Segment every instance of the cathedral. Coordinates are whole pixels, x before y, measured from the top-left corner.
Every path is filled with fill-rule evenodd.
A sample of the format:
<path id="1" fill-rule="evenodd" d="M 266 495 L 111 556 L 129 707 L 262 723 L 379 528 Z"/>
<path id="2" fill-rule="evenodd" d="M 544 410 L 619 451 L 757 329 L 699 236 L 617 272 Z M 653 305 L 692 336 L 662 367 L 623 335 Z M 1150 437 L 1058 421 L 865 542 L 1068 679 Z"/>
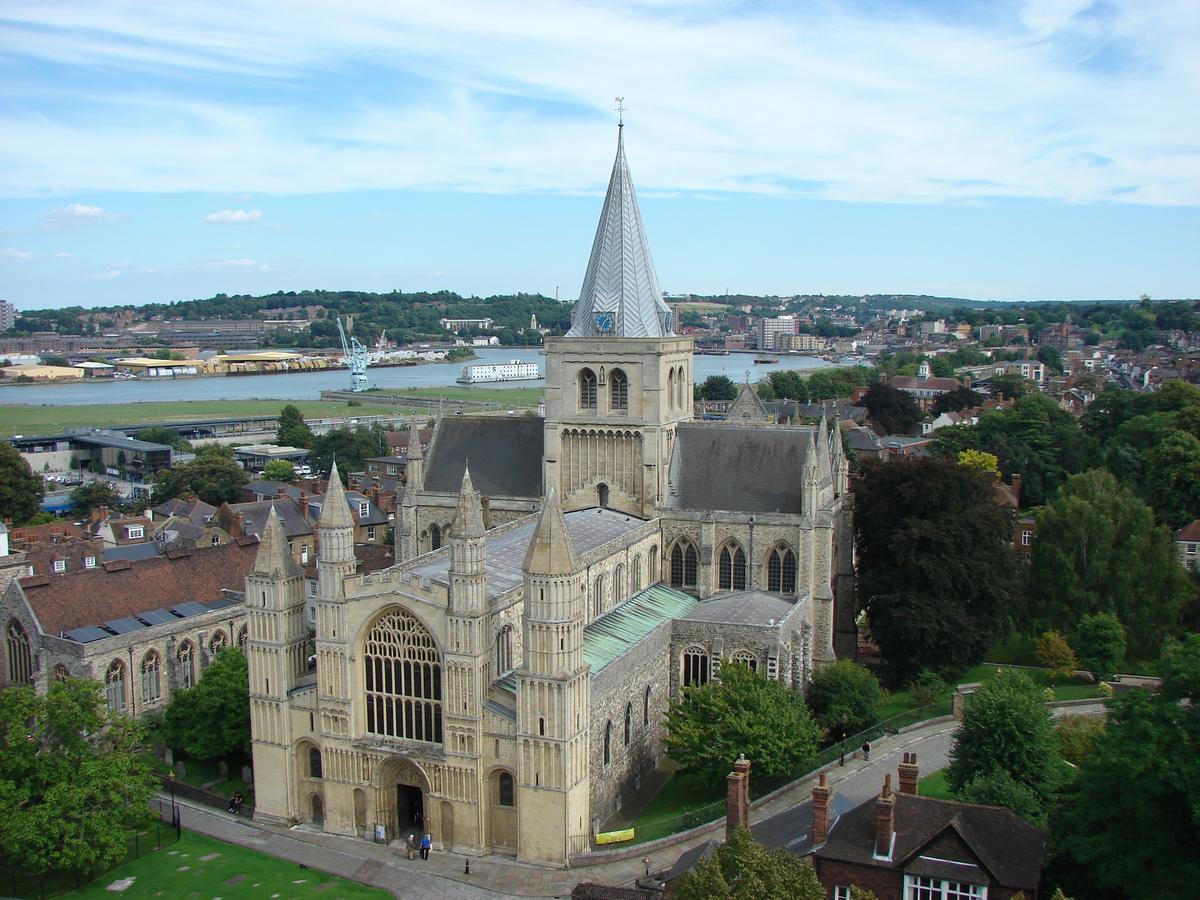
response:
<path id="1" fill-rule="evenodd" d="M 742 421 L 693 421 L 693 343 L 678 333 L 657 281 L 619 131 L 616 159 L 569 333 L 545 339 L 545 416 L 451 417 L 440 420 L 427 450 L 410 438 L 407 485 L 397 511 L 394 560 L 383 568 L 356 561 L 353 525 L 335 469 L 319 524 L 318 573 L 311 598 L 273 513 L 245 582 L 256 816 L 381 842 L 429 831 L 438 847 L 469 854 L 502 854 L 555 866 L 591 849 L 594 836 L 662 760 L 665 711 L 685 687 L 720 678 L 721 664 L 734 660 L 804 691 L 814 667 L 854 652 L 852 515 L 840 432 L 824 423 L 792 427 Z M 316 604 L 315 641 L 306 621 L 306 604 Z"/>

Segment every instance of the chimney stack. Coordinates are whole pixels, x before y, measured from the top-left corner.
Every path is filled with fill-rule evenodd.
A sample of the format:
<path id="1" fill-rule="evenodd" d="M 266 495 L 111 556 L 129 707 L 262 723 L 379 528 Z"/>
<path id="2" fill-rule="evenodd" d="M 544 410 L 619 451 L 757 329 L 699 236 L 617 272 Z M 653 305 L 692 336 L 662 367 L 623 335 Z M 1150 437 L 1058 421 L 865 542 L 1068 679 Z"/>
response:
<path id="1" fill-rule="evenodd" d="M 891 775 L 886 774 L 882 792 L 875 802 L 876 832 L 875 850 L 874 854 L 876 858 L 890 859 L 894 837 L 895 815 L 895 798 L 892 792 Z"/>
<path id="2" fill-rule="evenodd" d="M 307 519 L 308 515 L 309 502 L 309 498 L 307 494 L 302 492 L 297 500 L 301 515 Z"/>
<path id="3" fill-rule="evenodd" d="M 749 773 L 752 764 L 741 754 L 734 766 L 734 771 L 727 776 L 726 817 L 726 840 L 728 841 L 737 827 L 749 827 Z"/>
<path id="4" fill-rule="evenodd" d="M 231 536 L 235 539 L 244 535 L 245 531 L 245 515 L 239 512 L 234 515 L 231 525 Z"/>
<path id="5" fill-rule="evenodd" d="M 918 795 L 918 786 L 919 770 L 917 764 L 916 752 L 910 753 L 905 752 L 903 756 L 903 760 L 898 767 L 899 792 L 914 795 Z"/>
<path id="6" fill-rule="evenodd" d="M 814 847 L 821 846 L 827 841 L 828 833 L 829 802 L 832 790 L 827 786 L 826 774 L 823 770 L 819 776 L 819 782 L 812 790 L 812 806 L 813 816 L 812 839 Z"/>
<path id="7" fill-rule="evenodd" d="M 1017 507 L 1019 510 L 1021 503 L 1021 491 L 1022 479 L 1020 473 L 1014 473 L 1011 477 L 1011 487 L 1017 503 Z"/>

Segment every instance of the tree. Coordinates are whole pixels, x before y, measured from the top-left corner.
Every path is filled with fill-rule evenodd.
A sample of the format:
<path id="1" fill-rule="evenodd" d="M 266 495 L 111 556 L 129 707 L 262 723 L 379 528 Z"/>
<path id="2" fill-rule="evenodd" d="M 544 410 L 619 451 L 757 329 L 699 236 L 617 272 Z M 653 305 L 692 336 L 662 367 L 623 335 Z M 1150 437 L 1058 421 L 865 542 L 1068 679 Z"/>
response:
<path id="1" fill-rule="evenodd" d="M 995 480 L 999 479 L 1000 474 L 998 460 L 994 454 L 972 449 L 967 449 L 958 453 L 957 458 L 958 465 L 977 470 Z"/>
<path id="2" fill-rule="evenodd" d="M 782 847 L 770 852 L 754 841 L 748 828 L 738 827 L 725 844 L 718 846 L 708 858 L 700 861 L 695 868 L 681 876 L 671 887 L 671 897 L 681 900 L 774 900 L 785 897 L 791 900 L 822 900 L 827 895 L 810 861 L 795 856 Z"/>
<path id="3" fill-rule="evenodd" d="M 250 753 L 250 711 L 248 697 L 248 673 L 246 659 L 240 649 L 232 647 L 221 650 L 206 669 L 196 687 L 176 693 L 164 716 L 162 737 L 168 745 L 197 759 L 210 759 L 228 756 L 235 753 Z"/>
<path id="4" fill-rule="evenodd" d="M 992 376 L 990 380 L 991 389 L 993 393 L 1009 400 L 1016 400 L 1030 393 L 1031 383 L 1026 379 L 1015 373 Z"/>
<path id="5" fill-rule="evenodd" d="M 15 524 L 24 524 L 39 511 L 44 492 L 41 479 L 32 473 L 28 464 L 18 451 L 8 441 L 0 441 L 0 517 L 11 517 Z"/>
<path id="6" fill-rule="evenodd" d="M 345 427 L 331 430 L 315 438 L 310 456 L 310 463 L 314 472 L 324 475 L 329 472 L 336 458 L 339 470 L 344 482 L 349 473 L 363 470 L 366 459 L 381 454 L 386 445 L 379 429 L 359 426 L 354 428 Z"/>
<path id="7" fill-rule="evenodd" d="M 757 771 L 768 778 L 788 775 L 815 752 L 820 733 L 808 710 L 801 694 L 740 664 L 728 662 L 721 667 L 721 680 L 685 689 L 680 699 L 672 703 L 668 713 L 668 734 L 665 741 L 668 754 L 686 770 L 710 781 L 722 781 L 741 753 L 752 760 Z"/>
<path id="8" fill-rule="evenodd" d="M 1066 679 L 1071 678 L 1078 665 L 1075 654 L 1065 637 L 1056 631 L 1046 631 L 1038 640 L 1035 647 L 1035 655 L 1040 664 L 1049 669 L 1052 679 Z"/>
<path id="9" fill-rule="evenodd" d="M 1066 792 L 1051 819 L 1051 873 L 1075 896 L 1092 898 L 1163 897 L 1193 896 L 1200 879 L 1200 753 L 1196 753 L 1200 724 L 1200 635 L 1193 634 L 1167 647 L 1161 666 L 1163 685 L 1158 693 L 1140 690 L 1120 694 L 1110 702 L 1105 730 L 1093 737 L 1091 752 L 1082 762 L 1073 789 Z"/>
<path id="10" fill-rule="evenodd" d="M 962 723 L 955 733 L 955 743 L 951 750 L 947 779 L 952 791 L 958 793 L 979 776 L 999 771 L 1031 791 L 1040 805 L 1039 816 L 1060 781 L 1060 769 L 1050 715 L 1046 707 L 1042 689 L 1023 673 L 1009 670 L 1000 672 L 973 695 L 965 710 Z"/>
<path id="11" fill-rule="evenodd" d="M 126 854 L 126 830 L 146 821 L 148 804 L 158 786 L 145 758 L 144 732 L 137 721 L 106 711 L 99 683 L 75 679 L 51 683 L 44 696 L 25 686 L 0 689 L 0 787 L 0 864 L 39 873 L 55 869 L 83 872 L 112 866 Z"/>
<path id="12" fill-rule="evenodd" d="M 155 426 L 140 431 L 137 436 L 139 440 L 166 445 L 178 452 L 188 452 L 192 451 L 192 445 L 185 439 L 176 430 L 161 426 Z"/>
<path id="13" fill-rule="evenodd" d="M 1179 609 L 1195 589 L 1177 557 L 1171 534 L 1163 526 L 1156 526 L 1150 508 L 1106 471 L 1096 470 L 1073 476 L 1039 516 L 1037 539 L 1033 547 L 1028 591 L 1033 625 L 1067 631 L 1082 617 L 1097 612 L 1112 612 L 1127 629 L 1131 649 L 1140 654 L 1156 655 L 1165 637 L 1177 627 Z"/>
<path id="14" fill-rule="evenodd" d="M 1054 373 L 1061 374 L 1063 370 L 1062 360 L 1058 350 L 1051 346 L 1046 345 L 1040 347 L 1037 353 L 1037 360 Z"/>
<path id="15" fill-rule="evenodd" d="M 291 482 L 295 477 L 295 469 L 291 462 L 284 460 L 271 460 L 265 464 L 261 472 L 262 479 L 281 482 Z"/>
<path id="16" fill-rule="evenodd" d="M 801 403 L 808 403 L 810 394 L 808 386 L 804 378 L 797 371 L 785 370 L 768 373 L 767 379 L 774 393 L 775 397 L 794 400 Z"/>
<path id="17" fill-rule="evenodd" d="M 872 420 L 887 434 L 906 434 L 913 430 L 922 417 L 920 409 L 910 395 L 884 382 L 877 381 L 871 384 L 859 404 L 867 409 Z"/>
<path id="18" fill-rule="evenodd" d="M 121 497 L 116 488 L 109 482 L 97 480 L 79 486 L 72 490 L 70 497 L 72 511 L 77 514 L 85 514 L 91 510 L 102 506 L 107 507 L 115 507 L 120 503 Z"/>
<path id="19" fill-rule="evenodd" d="M 1101 717 L 1082 715 L 1067 715 L 1055 719 L 1055 735 L 1058 753 L 1061 758 L 1077 767 L 1082 766 L 1090 754 L 1093 743 L 1097 736 L 1105 729 L 1105 719 Z"/>
<path id="20" fill-rule="evenodd" d="M 278 420 L 277 443 L 282 446 L 290 446 L 300 448 L 311 448 L 315 439 L 311 429 L 307 425 L 300 410 L 294 404 L 288 404 L 282 408 Z"/>
<path id="21" fill-rule="evenodd" d="M 725 375 L 709 375 L 700 387 L 701 398 L 710 401 L 732 401 L 737 397 L 738 389 L 732 380 Z"/>
<path id="22" fill-rule="evenodd" d="M 984 399 L 982 395 L 972 390 L 967 385 L 961 385 L 953 390 L 939 395 L 935 400 L 934 411 L 939 414 L 947 412 L 973 408 L 981 405 Z"/>
<path id="23" fill-rule="evenodd" d="M 215 506 L 225 502 L 236 502 L 241 499 L 241 487 L 248 481 L 245 471 L 229 456 L 217 449 L 202 448 L 202 452 L 191 462 L 174 466 L 159 472 L 153 494 L 153 501 L 156 505 L 167 500 L 187 495 L 194 496 Z"/>
<path id="24" fill-rule="evenodd" d="M 1032 824 L 1042 828 L 1045 824 L 1046 816 L 1043 802 L 1031 788 L 1014 780 L 1005 770 L 992 769 L 974 776 L 956 795 L 957 799 L 971 803 L 1005 807 Z"/>
<path id="25" fill-rule="evenodd" d="M 1079 650 L 1081 666 L 1086 670 L 1092 672 L 1099 678 L 1107 678 L 1113 676 L 1124 659 L 1126 651 L 1126 632 L 1120 621 L 1110 613 L 1102 612 L 1082 617 L 1077 627 L 1075 641 Z"/>
<path id="26" fill-rule="evenodd" d="M 847 733 L 855 733 L 869 727 L 877 719 L 877 708 L 884 696 L 876 676 L 868 668 L 848 660 L 840 660 L 815 671 L 808 695 L 808 704 L 819 722 L 827 730 L 844 727 Z"/>
<path id="27" fill-rule="evenodd" d="M 902 459 L 865 465 L 856 494 L 855 526 L 858 557 L 858 595 L 869 616 L 872 631 L 894 679 L 905 682 L 923 669 L 959 671 L 977 663 L 1008 621 L 1013 608 L 1018 569 L 1012 547 L 1012 512 L 998 504 L 990 478 L 976 471 L 943 459 Z"/>

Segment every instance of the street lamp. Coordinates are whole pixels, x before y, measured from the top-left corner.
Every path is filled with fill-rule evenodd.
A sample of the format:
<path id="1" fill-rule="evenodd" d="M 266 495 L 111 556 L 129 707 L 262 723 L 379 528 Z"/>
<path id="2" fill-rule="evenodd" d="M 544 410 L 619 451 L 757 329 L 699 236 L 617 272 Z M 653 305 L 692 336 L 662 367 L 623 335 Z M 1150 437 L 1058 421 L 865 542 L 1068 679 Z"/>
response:
<path id="1" fill-rule="evenodd" d="M 841 742 L 840 767 L 845 765 L 846 740 L 848 729 L 848 718 L 846 713 L 842 713 L 840 729 L 841 731 Z"/>
<path id="2" fill-rule="evenodd" d="M 175 801 L 175 783 L 176 775 L 172 768 L 168 774 L 169 787 L 171 799 L 172 825 L 176 828 L 177 834 L 177 838 L 180 836 L 181 828 L 180 818 L 178 808 Z"/>

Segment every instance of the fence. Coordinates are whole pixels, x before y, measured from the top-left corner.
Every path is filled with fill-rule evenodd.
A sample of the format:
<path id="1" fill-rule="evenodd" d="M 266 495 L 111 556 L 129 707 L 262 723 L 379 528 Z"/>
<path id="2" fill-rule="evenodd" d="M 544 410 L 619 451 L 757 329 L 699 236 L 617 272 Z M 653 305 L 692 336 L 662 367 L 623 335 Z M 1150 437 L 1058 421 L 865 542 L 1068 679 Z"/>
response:
<path id="1" fill-rule="evenodd" d="M 180 836 L 177 811 L 173 811 L 170 801 L 157 799 L 151 806 L 151 819 L 147 824 L 126 832 L 126 850 L 124 855 L 110 867 L 104 869 L 66 870 L 41 873 L 30 873 L 0 868 L 0 892 L 12 897 L 41 899 L 59 896 L 85 886 L 113 869 L 177 842 Z"/>
<path id="2" fill-rule="evenodd" d="M 229 808 L 229 797 L 222 796 L 192 785 L 187 784 L 177 779 L 173 781 L 167 777 L 160 776 L 163 790 L 175 797 L 185 798 L 210 807 L 225 810 Z M 242 803 L 241 812 L 242 817 L 252 818 L 254 813 L 254 806 L 249 803 Z"/>

